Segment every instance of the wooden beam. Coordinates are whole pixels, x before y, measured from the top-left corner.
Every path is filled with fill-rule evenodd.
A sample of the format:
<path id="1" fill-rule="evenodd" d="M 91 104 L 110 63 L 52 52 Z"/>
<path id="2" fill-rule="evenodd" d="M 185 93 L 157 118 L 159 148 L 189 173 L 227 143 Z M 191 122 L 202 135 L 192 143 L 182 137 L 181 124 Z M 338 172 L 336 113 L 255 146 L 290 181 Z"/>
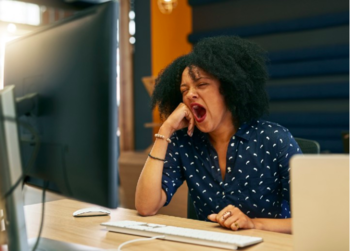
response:
<path id="1" fill-rule="evenodd" d="M 120 87 L 120 95 L 119 118 L 120 140 L 120 151 L 129 151 L 134 150 L 134 111 L 133 88 L 132 56 L 132 46 L 129 42 L 129 17 L 130 5 L 128 0 L 120 0 L 120 11 L 119 34 L 119 53 L 120 63 L 119 61 L 120 71 L 119 81 Z"/>

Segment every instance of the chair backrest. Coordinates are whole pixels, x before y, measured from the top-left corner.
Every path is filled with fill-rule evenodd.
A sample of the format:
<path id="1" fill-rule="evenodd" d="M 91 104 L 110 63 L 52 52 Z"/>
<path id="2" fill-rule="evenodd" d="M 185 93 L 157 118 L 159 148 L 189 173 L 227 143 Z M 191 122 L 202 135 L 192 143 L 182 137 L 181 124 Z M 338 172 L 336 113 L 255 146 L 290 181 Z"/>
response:
<path id="1" fill-rule="evenodd" d="M 187 213 L 187 218 L 190 219 L 198 220 L 198 218 L 194 207 L 193 202 L 189 193 L 188 194 L 188 198 Z"/>
<path id="2" fill-rule="evenodd" d="M 317 141 L 301 138 L 295 138 L 295 139 L 303 153 L 304 154 L 319 154 L 320 152 L 320 146 L 318 142 Z M 191 198 L 189 192 L 188 195 L 188 199 L 187 214 L 187 218 L 192 219 L 198 220 L 196 212 L 194 207 L 193 202 Z"/>
<path id="3" fill-rule="evenodd" d="M 317 141 L 301 138 L 295 138 L 295 139 L 303 153 L 304 154 L 319 154 L 320 152 L 320 146 L 318 142 Z"/>

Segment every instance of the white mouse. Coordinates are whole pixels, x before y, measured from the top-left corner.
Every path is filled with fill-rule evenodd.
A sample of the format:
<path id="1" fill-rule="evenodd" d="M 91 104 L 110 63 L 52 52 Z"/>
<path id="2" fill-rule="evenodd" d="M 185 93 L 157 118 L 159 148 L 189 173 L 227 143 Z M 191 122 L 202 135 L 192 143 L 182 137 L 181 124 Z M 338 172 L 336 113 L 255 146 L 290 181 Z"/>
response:
<path id="1" fill-rule="evenodd" d="M 88 207 L 90 208 L 86 208 L 75 211 L 73 214 L 74 217 L 79 217 L 96 216 L 105 216 L 110 214 L 110 212 L 109 210 L 98 207 Z"/>

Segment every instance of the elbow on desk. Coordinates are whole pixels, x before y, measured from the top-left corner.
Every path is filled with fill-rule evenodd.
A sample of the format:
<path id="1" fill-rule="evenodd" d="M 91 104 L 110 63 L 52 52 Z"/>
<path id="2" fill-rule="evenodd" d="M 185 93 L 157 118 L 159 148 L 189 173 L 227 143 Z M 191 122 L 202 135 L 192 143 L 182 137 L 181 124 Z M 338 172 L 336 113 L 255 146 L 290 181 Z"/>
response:
<path id="1" fill-rule="evenodd" d="M 142 216 L 152 216 L 156 214 L 157 214 L 158 210 L 154 210 L 154 209 L 143 206 L 141 206 L 136 203 L 135 202 L 135 207 L 139 215 L 140 214 Z"/>

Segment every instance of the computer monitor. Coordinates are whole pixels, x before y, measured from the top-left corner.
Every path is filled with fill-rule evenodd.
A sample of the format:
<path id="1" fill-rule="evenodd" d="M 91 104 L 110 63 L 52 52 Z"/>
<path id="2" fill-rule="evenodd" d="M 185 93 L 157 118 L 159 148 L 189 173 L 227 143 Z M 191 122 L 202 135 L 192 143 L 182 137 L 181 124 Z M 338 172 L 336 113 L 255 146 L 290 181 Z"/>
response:
<path id="1" fill-rule="evenodd" d="M 22 164 L 26 182 L 39 186 L 45 181 L 49 183 L 48 189 L 74 199 L 115 209 L 118 205 L 118 150 L 117 121 L 118 115 L 117 98 L 117 42 L 119 10 L 119 4 L 114 1 L 110 1 L 79 12 L 72 16 L 40 30 L 10 42 L 6 45 L 4 65 L 4 86 L 14 86 L 14 92 L 17 99 L 30 94 L 37 94 L 37 100 L 31 105 L 27 105 L 27 110 L 18 115 L 18 127 Z M 29 123 L 38 135 L 40 147 L 34 163 L 30 169 L 26 169 L 36 146 L 31 132 L 21 126 L 21 122 Z"/>
<path id="2" fill-rule="evenodd" d="M 116 209 L 118 200 L 117 185 L 117 162 L 118 158 L 117 117 L 118 113 L 116 95 L 116 80 L 117 30 L 118 8 L 116 2 L 109 2 L 84 11 L 44 29 L 6 44 L 4 68 L 4 86 L 14 85 L 15 97 L 19 98 L 32 93 L 38 93 L 38 104 L 33 115 L 28 112 L 17 119 L 32 124 L 40 139 L 40 148 L 34 166 L 29 170 L 23 170 L 29 183 L 40 185 L 40 180 L 49 181 L 51 189 L 68 197 Z M 20 126 L 21 149 L 22 161 L 24 168 L 31 157 L 35 145 L 26 139 L 33 137 L 26 128 Z"/>

